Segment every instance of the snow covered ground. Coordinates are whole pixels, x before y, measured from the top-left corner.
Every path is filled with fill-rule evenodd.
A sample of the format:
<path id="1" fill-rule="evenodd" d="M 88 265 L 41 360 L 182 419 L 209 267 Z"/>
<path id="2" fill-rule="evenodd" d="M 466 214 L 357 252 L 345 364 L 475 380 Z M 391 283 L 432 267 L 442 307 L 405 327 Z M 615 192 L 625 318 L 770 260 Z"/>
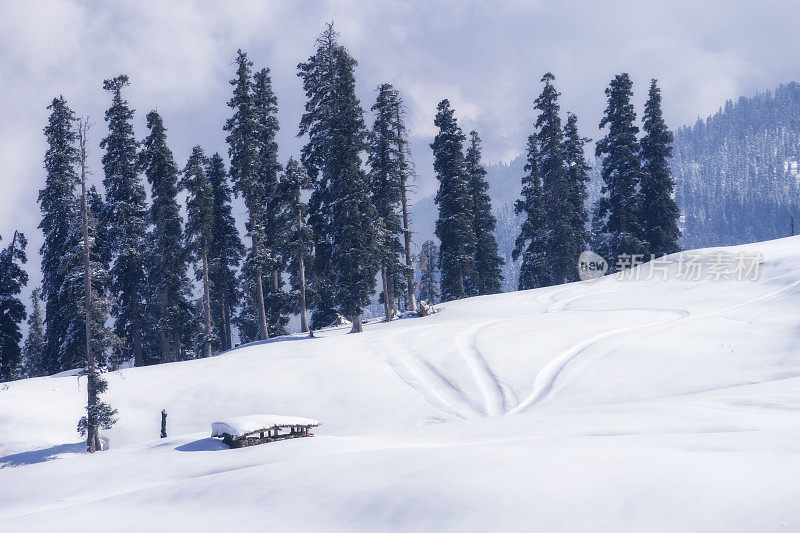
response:
<path id="1" fill-rule="evenodd" d="M 447 303 L 433 316 L 367 324 L 363 334 L 347 335 L 347 328 L 320 331 L 315 339 L 293 336 L 240 348 L 210 359 L 125 370 L 110 374 L 107 401 L 121 412 L 116 428 L 105 433 L 110 450 L 89 457 L 74 430 L 85 400 L 85 379 L 64 375 L 13 382 L 0 392 L 0 531 L 193 530 L 288 527 L 298 530 L 507 531 L 800 531 L 800 240 L 796 237 L 723 250 L 727 253 L 763 254 L 758 280 L 685 280 L 672 265 L 668 280 L 623 280 L 619 277 Z M 321 421 L 315 436 L 232 450 L 210 437 L 211 421 L 265 412 L 310 417 Z M 168 410 L 168 439 L 159 439 L 161 408 Z M 715 250 L 699 262 L 709 269 Z"/>

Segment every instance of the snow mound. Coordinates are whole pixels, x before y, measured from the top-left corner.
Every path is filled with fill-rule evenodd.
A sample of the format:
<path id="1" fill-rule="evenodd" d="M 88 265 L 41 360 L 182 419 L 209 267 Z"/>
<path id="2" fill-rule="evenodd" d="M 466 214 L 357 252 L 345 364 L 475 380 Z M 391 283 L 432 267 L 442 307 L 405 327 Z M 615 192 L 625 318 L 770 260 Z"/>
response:
<path id="1" fill-rule="evenodd" d="M 319 422 L 313 419 L 301 417 L 265 414 L 243 416 L 235 417 L 212 423 L 212 437 L 222 437 L 227 434 L 235 438 L 240 437 L 253 432 L 264 431 L 275 428 L 282 428 L 296 426 L 318 426 Z"/>
<path id="2" fill-rule="evenodd" d="M 109 372 L 106 401 L 119 411 L 119 423 L 103 434 L 109 450 L 89 456 L 74 427 L 85 411 L 86 376 L 61 375 L 14 381 L 0 387 L 0 531 L 209 531 L 253 528 L 253 524 L 281 522 L 298 531 L 529 531 L 602 533 L 704 531 L 733 533 L 800 531 L 800 263 L 800 236 L 742 246 L 688 251 L 622 274 L 540 289 L 476 297 L 441 304 L 434 315 L 386 322 L 376 319 L 354 336 L 344 327 L 317 330 L 313 339 L 301 333 L 246 345 L 211 358 Z M 207 434 L 209 422 L 220 421 L 234 434 L 282 423 L 271 415 L 251 415 L 266 410 L 279 413 L 308 413 L 324 421 L 324 431 L 312 439 L 282 439 L 269 446 L 250 446 L 234 450 Z M 168 438 L 160 438 L 161 409 L 169 412 Z"/>

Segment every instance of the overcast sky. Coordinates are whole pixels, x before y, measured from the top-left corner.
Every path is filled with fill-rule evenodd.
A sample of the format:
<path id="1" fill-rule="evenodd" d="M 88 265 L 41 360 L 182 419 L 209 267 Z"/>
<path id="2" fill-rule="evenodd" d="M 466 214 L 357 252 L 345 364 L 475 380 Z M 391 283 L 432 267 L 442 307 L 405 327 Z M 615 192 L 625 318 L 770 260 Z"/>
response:
<path id="1" fill-rule="evenodd" d="M 420 194 L 430 194 L 435 188 L 428 145 L 434 134 L 433 117 L 438 100 L 449 97 L 465 131 L 476 128 L 484 140 L 486 162 L 507 161 L 521 153 L 533 119 L 531 103 L 539 91 L 542 73 L 554 72 L 563 110 L 576 112 L 583 134 L 595 138 L 604 103 L 604 89 L 614 74 L 625 71 L 632 75 L 639 113 L 649 79 L 657 77 L 663 89 L 665 116 L 674 128 L 715 112 L 726 99 L 769 89 L 780 83 L 800 79 L 800 2 L 670 1 L 454 1 L 382 2 L 373 0 L 333 2 L 317 1 L 168 1 L 104 2 L 0 0 L 0 231 L 6 242 L 15 228 L 28 234 L 31 284 L 38 284 L 39 211 L 35 196 L 43 184 L 44 127 L 50 100 L 61 93 L 78 115 L 91 117 L 95 125 L 91 132 L 93 179 L 101 181 L 98 141 L 106 132 L 103 113 L 110 99 L 102 89 L 103 80 L 124 72 L 131 77 L 126 96 L 134 109 L 137 138 L 145 137 L 145 114 L 155 108 L 163 115 L 176 160 L 182 166 L 194 144 L 226 155 L 222 124 L 229 114 L 228 101 L 236 48 L 245 49 L 257 67 L 270 67 L 279 103 L 281 159 L 298 154 L 303 139 L 295 138 L 304 100 L 295 66 L 314 52 L 314 40 L 328 20 L 334 20 L 342 41 L 358 61 L 357 78 L 362 107 L 370 109 L 378 83 L 392 82 L 407 102 Z"/>

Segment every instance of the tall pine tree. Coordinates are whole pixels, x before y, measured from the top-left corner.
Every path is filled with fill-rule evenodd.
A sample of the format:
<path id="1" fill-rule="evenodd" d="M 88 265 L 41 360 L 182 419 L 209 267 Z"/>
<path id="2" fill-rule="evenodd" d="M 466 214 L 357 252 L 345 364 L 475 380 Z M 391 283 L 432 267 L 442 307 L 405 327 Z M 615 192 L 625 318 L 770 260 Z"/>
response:
<path id="1" fill-rule="evenodd" d="M 121 75 L 104 82 L 104 89 L 112 93 L 112 104 L 105 114 L 105 119 L 108 125 L 108 134 L 99 144 L 105 151 L 102 160 L 104 171 L 103 183 L 106 191 L 106 199 L 102 222 L 107 232 L 107 246 L 113 262 L 111 273 L 112 292 L 116 296 L 113 310 L 115 334 L 124 342 L 124 354 L 132 355 L 136 366 L 144 365 L 143 350 L 143 302 L 145 287 L 146 238 L 147 220 L 146 194 L 136 168 L 137 146 L 131 121 L 134 113 L 122 95 L 122 89 L 129 83 L 127 75 Z"/>
<path id="2" fill-rule="evenodd" d="M 316 240 L 315 282 L 318 299 L 313 321 L 316 327 L 329 318 L 334 302 L 340 313 L 352 320 L 352 332 L 362 331 L 361 313 L 373 292 L 379 263 L 377 255 L 378 236 L 373 223 L 376 217 L 369 193 L 369 178 L 362 168 L 361 154 L 366 148 L 366 130 L 361 107 L 355 92 L 355 61 L 338 41 L 331 23 L 317 40 L 317 52 L 298 67 L 307 101 L 300 125 L 300 135 L 308 134 L 308 141 L 302 151 L 302 161 L 316 185 L 310 201 L 310 221 Z"/>
<path id="3" fill-rule="evenodd" d="M 191 345 L 192 308 L 189 302 L 191 288 L 187 273 L 187 256 L 183 240 L 182 220 L 177 199 L 178 189 L 178 168 L 166 141 L 166 130 L 161 117 L 155 110 L 147 114 L 147 124 L 150 134 L 144 139 L 138 161 L 139 169 L 144 172 L 151 187 L 152 204 L 149 215 L 152 230 L 148 237 L 149 251 L 147 258 L 147 303 L 148 331 L 147 362 L 170 362 L 184 359 L 187 345 Z"/>
<path id="4" fill-rule="evenodd" d="M 233 95 L 228 104 L 234 111 L 224 126 L 224 130 L 228 132 L 227 140 L 229 147 L 230 173 L 235 191 L 243 196 L 248 212 L 248 220 L 246 228 L 251 238 L 251 246 L 245 267 L 249 275 L 248 290 L 253 303 L 258 339 L 267 339 L 269 335 L 264 299 L 263 281 L 262 276 L 264 231 L 263 222 L 263 212 L 265 200 L 265 190 L 259 178 L 259 155 L 261 151 L 262 128 L 254 96 L 251 70 L 252 64 L 243 50 L 238 50 L 236 62 L 237 66 L 236 77 L 230 82 L 234 87 Z"/>
<path id="5" fill-rule="evenodd" d="M 48 123 L 44 130 L 48 147 L 44 159 L 46 175 L 44 188 L 39 191 L 38 199 L 42 214 L 39 226 L 45 238 L 40 248 L 42 276 L 42 297 L 45 303 L 45 341 L 43 357 L 35 363 L 38 367 L 29 369 L 32 375 L 45 375 L 61 371 L 60 359 L 67 330 L 76 317 L 70 316 L 68 303 L 59 299 L 62 282 L 61 263 L 67 252 L 67 244 L 71 220 L 74 215 L 75 191 L 78 178 L 75 167 L 78 155 L 76 146 L 77 134 L 75 130 L 76 117 L 63 97 L 54 98 L 48 108 L 51 112 Z"/>
<path id="6" fill-rule="evenodd" d="M 563 283 L 577 278 L 577 260 L 580 253 L 574 229 L 574 207 L 571 200 L 564 149 L 564 134 L 559 114 L 558 93 L 553 84 L 554 76 L 550 73 L 546 73 L 541 80 L 544 84 L 542 92 L 534 103 L 534 108 L 540 112 L 535 123 L 538 148 L 538 169 L 542 183 L 544 219 L 546 224 L 547 260 L 550 266 L 550 279 L 552 283 Z"/>
<path id="7" fill-rule="evenodd" d="M 287 163 L 281 184 L 283 203 L 286 208 L 285 219 L 287 224 L 284 256 L 287 258 L 292 289 L 292 299 L 294 303 L 294 309 L 300 316 L 302 332 L 308 332 L 307 309 L 306 270 L 313 265 L 313 232 L 306 222 L 308 209 L 307 205 L 302 199 L 303 191 L 312 189 L 313 185 L 305 169 L 291 157 Z"/>
<path id="8" fill-rule="evenodd" d="M 213 195 L 213 213 L 214 219 L 213 236 L 214 240 L 210 250 L 211 307 L 220 342 L 220 349 L 224 351 L 232 348 L 232 315 L 237 302 L 236 279 L 236 271 L 245 253 L 245 249 L 242 243 L 232 214 L 231 199 L 232 192 L 227 180 L 227 174 L 222 157 L 216 153 L 209 158 L 206 172 Z"/>
<path id="9" fill-rule="evenodd" d="M 20 326 L 26 317 L 25 307 L 18 297 L 23 287 L 27 284 L 28 276 L 21 266 L 27 259 L 25 251 L 27 242 L 23 233 L 15 232 L 11 242 L 8 247 L 0 251 L 0 381 L 8 381 L 21 377 L 21 347 L 22 335 Z"/>
<path id="10" fill-rule="evenodd" d="M 525 290 L 550 285 L 551 275 L 550 265 L 547 260 L 547 237 L 543 204 L 542 184 L 538 166 L 539 162 L 538 143 L 536 135 L 532 134 L 528 137 L 526 172 L 522 179 L 521 199 L 517 200 L 515 204 L 515 214 L 524 216 L 519 235 L 516 239 L 511 257 L 515 261 L 522 257 L 518 286 L 519 290 Z"/>
<path id="11" fill-rule="evenodd" d="M 646 244 L 641 238 L 641 226 L 638 219 L 641 199 L 639 188 L 642 173 L 639 156 L 640 148 L 637 138 L 638 129 L 635 124 L 636 117 L 634 108 L 630 101 L 632 96 L 632 83 L 627 73 L 616 75 L 605 92 L 608 103 L 599 127 L 608 129 L 606 135 L 596 145 L 596 155 L 602 158 L 601 175 L 603 179 L 602 196 L 596 203 L 594 216 L 599 220 L 594 224 L 600 234 L 595 235 L 597 251 L 614 267 L 621 256 L 644 253 Z"/>
<path id="12" fill-rule="evenodd" d="M 197 278 L 202 281 L 203 289 L 202 306 L 203 310 L 204 326 L 202 336 L 202 357 L 210 357 L 215 340 L 212 330 L 212 325 L 209 265 L 210 249 L 214 242 L 214 227 L 215 219 L 213 210 L 214 204 L 213 190 L 205 171 L 208 162 L 203 151 L 199 146 L 195 146 L 182 173 L 181 186 L 189 192 L 186 202 L 187 210 L 186 237 L 188 250 L 196 262 L 200 262 L 200 267 L 196 269 Z"/>
<path id="13" fill-rule="evenodd" d="M 279 177 L 282 167 L 278 160 L 278 147 L 276 136 L 279 130 L 277 99 L 273 91 L 269 69 L 264 68 L 255 74 L 253 91 L 257 119 L 259 126 L 259 144 L 257 174 L 263 197 L 261 225 L 263 238 L 260 268 L 265 279 L 262 284 L 264 292 L 264 302 L 270 337 L 287 334 L 286 327 L 288 323 L 289 297 L 284 291 L 282 274 L 285 269 L 285 258 L 281 255 L 285 233 L 284 208 L 279 189 Z"/>
<path id="14" fill-rule="evenodd" d="M 569 190 L 569 199 L 572 211 L 572 225 L 576 248 L 580 252 L 586 249 L 589 244 L 589 234 L 587 226 L 589 218 L 586 202 L 588 196 L 587 187 L 589 180 L 589 171 L 591 167 L 586 163 L 584 146 L 590 139 L 581 137 L 578 130 L 576 114 L 568 113 L 566 123 L 564 127 L 564 150 Z"/>
<path id="15" fill-rule="evenodd" d="M 474 254 L 475 266 L 474 272 L 467 280 L 469 294 L 476 295 L 494 294 L 502 291 L 502 276 L 501 267 L 504 263 L 498 252 L 498 246 L 494 233 L 497 221 L 492 212 L 491 199 L 488 193 L 489 186 L 486 177 L 486 171 L 481 161 L 481 139 L 476 131 L 470 131 L 469 144 L 465 156 L 465 170 L 470 186 L 473 208 L 473 226 L 475 237 L 475 250 Z"/>
<path id="16" fill-rule="evenodd" d="M 475 250 L 476 240 L 474 231 L 473 202 L 471 191 L 471 184 L 466 174 L 463 152 L 464 135 L 456 120 L 449 101 L 445 99 L 439 102 L 434 124 L 440 129 L 431 145 L 434 157 L 434 168 L 439 184 L 435 200 L 439 207 L 439 212 L 435 232 L 440 241 L 439 262 L 441 273 L 441 284 L 442 300 L 447 301 L 469 296 L 467 283 L 469 278 L 475 274 Z"/>
<path id="17" fill-rule="evenodd" d="M 678 243 L 680 232 L 677 223 L 680 213 L 673 196 L 675 182 L 671 175 L 669 161 L 672 154 L 673 135 L 664 122 L 661 105 L 661 92 L 654 78 L 650 86 L 643 119 L 644 136 L 641 141 L 641 154 L 643 175 L 641 181 L 641 201 L 639 218 L 642 226 L 642 236 L 649 248 L 649 253 L 658 256 L 674 253 L 680 250 Z"/>
<path id="18" fill-rule="evenodd" d="M 400 212 L 409 170 L 404 151 L 404 139 L 399 135 L 403 130 L 403 125 L 398 123 L 401 117 L 399 111 L 401 104 L 397 91 L 389 84 L 382 84 L 378 89 L 378 95 L 375 103 L 371 109 L 375 114 L 375 120 L 369 136 L 369 152 L 368 163 L 371 169 L 370 178 L 372 200 L 379 220 L 380 238 L 379 252 L 382 289 L 381 299 L 384 304 L 385 318 L 391 321 L 396 311 L 396 299 L 407 283 L 407 267 L 401 259 L 406 251 L 399 237 L 405 232 Z"/>

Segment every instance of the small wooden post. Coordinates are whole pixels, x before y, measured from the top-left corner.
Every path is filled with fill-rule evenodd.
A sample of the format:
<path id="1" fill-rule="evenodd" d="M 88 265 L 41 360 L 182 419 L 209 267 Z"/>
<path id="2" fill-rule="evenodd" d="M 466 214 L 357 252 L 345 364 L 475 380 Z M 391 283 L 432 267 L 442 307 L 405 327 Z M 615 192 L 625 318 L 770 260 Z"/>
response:
<path id="1" fill-rule="evenodd" d="M 165 409 L 162 409 L 161 414 L 161 438 L 166 438 L 167 436 L 167 424 L 166 426 L 167 413 Z"/>

